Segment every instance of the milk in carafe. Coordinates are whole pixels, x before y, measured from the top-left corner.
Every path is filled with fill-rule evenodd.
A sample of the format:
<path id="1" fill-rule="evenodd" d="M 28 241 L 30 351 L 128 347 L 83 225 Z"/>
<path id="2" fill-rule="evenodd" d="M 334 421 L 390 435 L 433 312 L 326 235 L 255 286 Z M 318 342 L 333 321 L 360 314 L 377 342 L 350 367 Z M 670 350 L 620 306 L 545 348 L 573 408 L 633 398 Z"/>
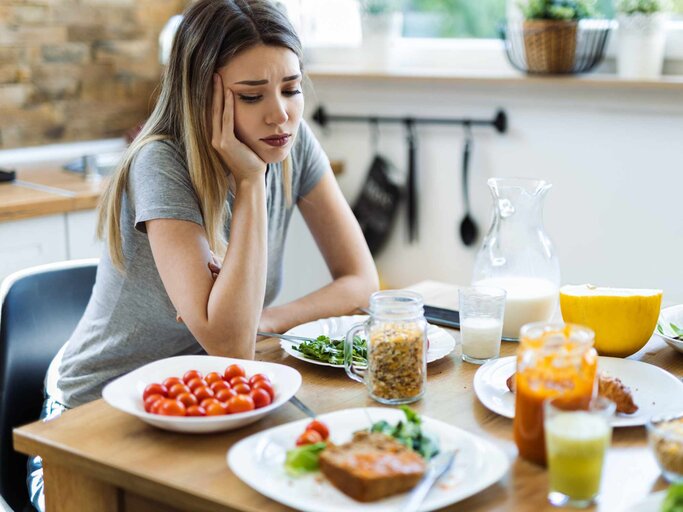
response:
<path id="1" fill-rule="evenodd" d="M 478 286 L 492 286 L 502 288 L 507 291 L 502 336 L 510 338 L 518 338 L 521 326 L 527 323 L 550 320 L 555 311 L 559 295 L 559 288 L 551 281 L 539 278 L 513 277 L 497 277 L 484 279 L 473 283 Z"/>

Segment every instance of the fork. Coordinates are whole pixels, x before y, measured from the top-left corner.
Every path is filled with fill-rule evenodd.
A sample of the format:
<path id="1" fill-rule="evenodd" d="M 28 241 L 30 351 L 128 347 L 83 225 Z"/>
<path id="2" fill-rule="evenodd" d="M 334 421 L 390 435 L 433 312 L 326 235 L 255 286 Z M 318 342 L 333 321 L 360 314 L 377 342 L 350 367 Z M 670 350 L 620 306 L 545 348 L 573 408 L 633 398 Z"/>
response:
<path id="1" fill-rule="evenodd" d="M 292 335 L 282 334 L 271 332 L 258 331 L 256 334 L 260 336 L 276 338 L 297 343 L 302 342 L 311 342 L 316 341 L 316 339 L 307 337 L 299 336 Z"/>
<path id="2" fill-rule="evenodd" d="M 437 455 L 435 459 L 430 462 L 428 468 L 423 477 L 414 489 L 410 493 L 400 512 L 417 512 L 420 506 L 433 486 L 439 479 L 444 474 L 451 468 L 458 450 L 451 450 Z"/>

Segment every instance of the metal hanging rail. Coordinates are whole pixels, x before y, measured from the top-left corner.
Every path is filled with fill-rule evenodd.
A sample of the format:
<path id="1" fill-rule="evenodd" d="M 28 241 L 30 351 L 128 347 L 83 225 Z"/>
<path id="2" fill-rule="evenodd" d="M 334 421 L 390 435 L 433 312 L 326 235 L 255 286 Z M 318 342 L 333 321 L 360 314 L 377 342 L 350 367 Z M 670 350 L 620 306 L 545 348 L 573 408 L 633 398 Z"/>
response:
<path id="1" fill-rule="evenodd" d="M 325 127 L 331 122 L 377 122 L 386 123 L 421 124 L 459 125 L 470 126 L 493 126 L 499 134 L 507 132 L 507 113 L 502 109 L 497 111 L 493 119 L 484 120 L 480 119 L 462 118 L 426 118 L 406 116 L 407 117 L 389 116 L 375 116 L 343 115 L 329 114 L 321 104 L 313 114 L 312 119 L 317 122 L 320 126 Z"/>

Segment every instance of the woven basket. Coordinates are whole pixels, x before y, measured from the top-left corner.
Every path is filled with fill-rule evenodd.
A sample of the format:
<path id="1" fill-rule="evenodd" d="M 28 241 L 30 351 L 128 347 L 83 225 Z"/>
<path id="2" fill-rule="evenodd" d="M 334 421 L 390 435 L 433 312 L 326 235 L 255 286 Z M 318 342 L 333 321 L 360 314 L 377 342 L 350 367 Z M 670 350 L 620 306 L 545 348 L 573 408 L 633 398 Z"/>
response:
<path id="1" fill-rule="evenodd" d="M 523 26 L 524 46 L 528 71 L 534 73 L 569 73 L 573 71 L 575 61 L 578 23 L 574 21 L 540 20 L 526 20 Z"/>

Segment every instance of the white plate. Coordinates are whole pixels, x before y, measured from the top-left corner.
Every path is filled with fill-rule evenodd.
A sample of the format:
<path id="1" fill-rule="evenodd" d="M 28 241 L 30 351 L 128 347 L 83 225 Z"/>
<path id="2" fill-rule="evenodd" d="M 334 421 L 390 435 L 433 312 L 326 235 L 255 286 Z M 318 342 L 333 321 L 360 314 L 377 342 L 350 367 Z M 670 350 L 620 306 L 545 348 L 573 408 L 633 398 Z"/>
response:
<path id="1" fill-rule="evenodd" d="M 673 330 L 670 327 L 671 322 L 680 328 L 683 328 L 683 304 L 680 304 L 662 309 L 659 316 L 658 327 L 654 332 L 663 339 L 664 339 L 666 343 L 676 350 L 683 353 L 683 341 L 674 338 L 675 334 Z M 663 331 L 661 334 L 659 330 L 660 325 Z"/>
<path id="2" fill-rule="evenodd" d="M 356 315 L 326 318 L 318 320 L 297 326 L 289 330 L 284 334 L 314 338 L 323 335 L 333 338 L 345 337 L 349 329 L 355 324 L 364 322 L 368 319 L 368 315 Z M 427 334 L 430 346 L 427 352 L 427 364 L 444 357 L 453 351 L 455 347 L 455 340 L 446 330 L 434 325 L 428 324 Z M 310 363 L 343 369 L 344 365 L 336 365 L 307 358 L 302 354 L 293 348 L 297 344 L 286 340 L 281 340 L 280 345 L 285 352 L 295 358 Z"/>
<path id="3" fill-rule="evenodd" d="M 666 495 L 668 491 L 664 490 L 651 494 L 627 508 L 624 512 L 658 512 L 660 511 Z"/>
<path id="4" fill-rule="evenodd" d="M 638 411 L 632 415 L 616 414 L 612 421 L 612 426 L 617 427 L 637 426 L 644 425 L 650 417 L 657 414 L 674 410 L 683 411 L 683 383 L 670 373 L 653 365 L 638 361 L 626 359 L 600 356 L 598 360 L 598 371 L 604 370 L 612 376 L 617 377 L 631 389 Z M 480 367 L 475 374 L 474 383 L 475 393 L 484 406 L 496 413 L 509 418 L 514 418 L 514 394 L 507 389 L 506 380 L 516 369 L 516 356 L 511 356 L 490 361 Z"/>
<path id="5" fill-rule="evenodd" d="M 236 429 L 256 421 L 283 405 L 294 395 L 301 385 L 302 380 L 299 372 L 288 366 L 272 363 L 221 357 L 196 355 L 167 358 L 150 363 L 127 374 L 109 383 L 103 390 L 103 397 L 111 406 L 133 415 L 154 426 L 171 431 L 194 433 L 204 433 Z M 208 417 L 179 417 L 163 416 L 145 412 L 142 399 L 142 393 L 148 384 L 162 381 L 171 376 L 181 377 L 186 371 L 194 369 L 206 374 L 213 371 L 223 374 L 226 367 L 235 363 L 242 365 L 248 375 L 263 373 L 268 376 L 274 387 L 275 399 L 270 405 L 253 411 L 228 415 Z"/>
<path id="6" fill-rule="evenodd" d="M 407 494 L 390 497 L 371 503 L 360 503 L 347 496 L 333 486 L 319 472 L 292 479 L 286 474 L 283 466 L 286 450 L 293 448 L 296 439 L 310 420 L 303 419 L 255 434 L 237 443 L 228 451 L 227 458 L 229 467 L 243 482 L 267 497 L 299 510 L 314 512 L 393 512 L 399 509 Z M 510 463 L 502 451 L 489 442 L 454 426 L 426 417 L 422 417 L 422 428 L 439 440 L 441 450 L 459 449 L 453 466 L 430 492 L 419 510 L 426 511 L 437 509 L 464 499 L 477 493 L 496 482 L 506 473 Z M 370 421 L 386 420 L 394 424 L 404 419 L 404 413 L 398 409 L 384 408 L 358 408 L 338 411 L 319 416 L 330 428 L 330 439 L 337 444 L 349 441 L 355 431 L 370 427 Z"/>

